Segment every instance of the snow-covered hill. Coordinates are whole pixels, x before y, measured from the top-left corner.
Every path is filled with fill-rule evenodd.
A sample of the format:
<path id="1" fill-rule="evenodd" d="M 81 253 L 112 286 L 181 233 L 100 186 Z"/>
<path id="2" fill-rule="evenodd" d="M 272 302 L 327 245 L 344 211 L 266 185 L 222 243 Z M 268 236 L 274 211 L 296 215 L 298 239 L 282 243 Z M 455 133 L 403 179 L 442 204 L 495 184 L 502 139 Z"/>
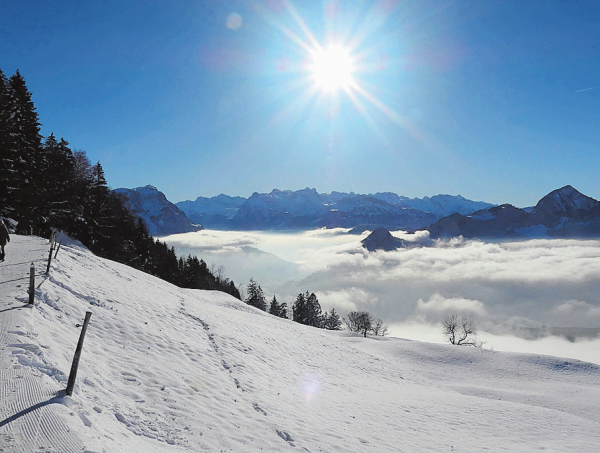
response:
<path id="1" fill-rule="evenodd" d="M 165 195 L 153 186 L 148 186 L 132 189 L 120 188 L 113 191 L 125 198 L 125 205 L 133 215 L 144 220 L 150 233 L 154 236 L 163 236 L 176 233 L 190 232 L 197 231 L 202 228 L 197 225 L 192 224 L 183 211 L 166 199 Z"/>
<path id="2" fill-rule="evenodd" d="M 0 449 L 13 452 L 45 451 L 136 452 L 257 452 L 306 451 L 313 452 L 528 451 L 595 452 L 600 444 L 600 367 L 588 363 L 545 356 L 501 353 L 481 349 L 420 343 L 394 338 L 364 338 L 345 332 L 324 331 L 267 315 L 223 293 L 181 289 L 123 265 L 96 257 L 82 247 L 63 244 L 49 274 L 36 290 L 34 307 L 23 307 L 24 287 L 8 282 L 12 291 L 0 293 L 0 316 L 10 315 L 14 325 L 1 324 L 2 348 L 0 366 Z M 39 239 L 15 237 L 0 271 L 25 265 L 46 250 Z M 81 322 L 86 311 L 92 311 L 73 397 L 62 397 Z M 38 432 L 66 427 L 60 447 L 39 443 Z M 51 413 L 54 422 L 46 423 Z"/>

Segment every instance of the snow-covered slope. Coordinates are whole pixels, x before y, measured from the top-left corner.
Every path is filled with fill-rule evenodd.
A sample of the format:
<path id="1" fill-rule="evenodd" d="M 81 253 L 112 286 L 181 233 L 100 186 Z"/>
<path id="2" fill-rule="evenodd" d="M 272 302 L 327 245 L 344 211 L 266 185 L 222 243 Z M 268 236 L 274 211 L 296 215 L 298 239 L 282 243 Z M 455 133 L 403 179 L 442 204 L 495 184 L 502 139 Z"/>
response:
<path id="1" fill-rule="evenodd" d="M 50 271 L 37 290 L 34 308 L 11 310 L 15 296 L 0 295 L 0 316 L 16 313 L 20 340 L 2 345 L 1 378 L 14 369 L 29 370 L 37 382 L 2 380 L 1 398 L 26 399 L 31 385 L 44 386 L 55 394 L 63 388 L 79 333 L 77 326 L 87 310 L 92 312 L 73 398 L 54 398 L 43 407 L 54 412 L 70 429 L 64 436 L 82 440 L 64 451 L 99 451 L 149 452 L 279 452 L 283 451 L 342 452 L 497 451 L 528 452 L 537 450 L 595 452 L 600 444 L 600 367 L 588 363 L 544 356 L 499 353 L 480 349 L 418 343 L 395 338 L 364 338 L 345 332 L 328 332 L 272 317 L 222 293 L 181 289 L 130 268 L 95 256 L 81 247 L 63 245 Z M 12 452 L 33 451 L 40 407 L 33 407 L 25 414 L 12 414 L 5 404 L 0 411 L 0 447 Z M 27 263 L 29 256 L 16 256 L 17 250 L 11 241 L 13 264 Z M 18 420 L 23 429 L 13 429 Z"/>
<path id="2" fill-rule="evenodd" d="M 165 195 L 153 186 L 148 186 L 132 189 L 120 188 L 113 191 L 118 194 L 125 197 L 125 204 L 132 214 L 143 219 L 148 227 L 150 233 L 154 236 L 162 236 L 177 233 L 198 231 L 201 227 L 193 224 L 177 206 L 166 199 Z"/>

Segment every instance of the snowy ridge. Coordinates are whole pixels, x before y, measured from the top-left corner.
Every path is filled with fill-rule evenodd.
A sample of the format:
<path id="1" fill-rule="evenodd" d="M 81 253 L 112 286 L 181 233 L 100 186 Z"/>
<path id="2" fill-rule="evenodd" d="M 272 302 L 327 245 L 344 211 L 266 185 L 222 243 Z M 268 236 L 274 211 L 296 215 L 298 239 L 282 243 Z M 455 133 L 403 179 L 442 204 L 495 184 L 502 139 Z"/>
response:
<path id="1" fill-rule="evenodd" d="M 443 218 L 427 228 L 430 232 L 432 238 L 445 238 L 459 236 L 467 238 L 518 238 L 522 239 L 545 238 L 600 238 L 600 205 L 598 201 L 582 194 L 571 186 L 566 186 L 551 192 L 545 196 L 533 207 L 520 209 L 508 204 L 492 207 L 475 212 L 468 216 L 457 214 Z"/>
<path id="2" fill-rule="evenodd" d="M 320 194 L 312 187 L 296 191 L 275 189 L 268 193 L 255 193 L 246 200 L 242 198 L 223 195 L 209 199 L 200 197 L 194 201 L 184 201 L 175 204 L 181 209 L 194 221 L 200 222 L 208 228 L 259 229 L 301 229 L 320 227 L 372 227 L 383 226 L 410 229 L 428 226 L 439 218 L 456 212 L 466 214 L 492 206 L 488 203 L 471 201 L 460 196 L 442 195 L 420 199 L 411 199 L 389 192 L 364 195 L 362 194 L 335 192 Z"/>
<path id="3" fill-rule="evenodd" d="M 93 313 L 87 333 L 75 391 L 67 404 L 47 404 L 70 428 L 63 438 L 75 442 L 68 449 L 46 448 L 51 451 L 77 451 L 82 443 L 87 451 L 168 452 L 199 451 L 256 452 L 307 451 L 311 452 L 528 451 L 537 450 L 595 452 L 600 442 L 600 367 L 588 363 L 545 356 L 499 353 L 486 350 L 419 343 L 392 338 L 365 338 L 345 332 L 328 332 L 269 316 L 223 293 L 181 289 L 123 265 L 97 257 L 81 247 L 62 246 L 49 275 L 38 288 L 33 309 L 4 311 L 15 300 L 2 294 L 0 316 L 15 312 L 18 324 L 27 331 L 27 346 L 3 345 L 3 376 L 14 366 L 32 371 L 37 380 L 57 392 L 63 387 L 79 332 L 75 326 L 89 309 Z M 0 426 L 0 439 L 13 451 L 32 451 L 21 431 L 15 431 L 13 421 Z M 4 381 L 1 392 L 18 402 L 23 392 L 9 392 Z M 36 410 L 18 420 L 37 426 Z M 11 251 L 16 262 L 23 262 L 15 246 Z M 3 407 L 2 417 L 12 417 L 11 409 Z M 61 372 L 44 374 L 43 367 Z M 37 239 L 22 238 L 21 245 Z"/>
<path id="4" fill-rule="evenodd" d="M 153 186 L 147 185 L 148 186 L 132 189 L 127 189 L 123 188 L 115 189 L 114 192 L 125 197 L 125 205 L 134 216 L 142 218 L 145 222 L 151 235 L 156 236 L 162 236 L 176 233 L 197 231 L 202 228 L 192 224 L 183 211 L 166 199 L 165 195 Z"/>

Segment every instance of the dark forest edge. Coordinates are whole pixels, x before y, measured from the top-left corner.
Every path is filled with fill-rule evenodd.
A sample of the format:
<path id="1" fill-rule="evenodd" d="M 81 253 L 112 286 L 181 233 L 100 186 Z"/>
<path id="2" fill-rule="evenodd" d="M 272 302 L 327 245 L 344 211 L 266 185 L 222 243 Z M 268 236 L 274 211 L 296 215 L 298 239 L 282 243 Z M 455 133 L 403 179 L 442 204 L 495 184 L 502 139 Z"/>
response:
<path id="1" fill-rule="evenodd" d="M 123 263 L 184 288 L 219 290 L 241 299 L 240 293 L 234 282 L 220 275 L 215 276 L 203 260 L 190 255 L 186 258 L 178 257 L 174 248 L 152 237 L 142 219 L 136 219 L 125 206 L 123 198 L 109 189 L 100 161 L 92 165 L 83 150 L 71 150 L 66 139 L 57 140 L 53 133 L 44 139 L 40 132 L 40 123 L 31 95 L 19 70 L 8 79 L 0 69 L 0 216 L 16 222 L 15 232 L 19 234 L 37 234 L 48 239 L 54 230 L 59 230 L 78 240 L 99 256 Z"/>

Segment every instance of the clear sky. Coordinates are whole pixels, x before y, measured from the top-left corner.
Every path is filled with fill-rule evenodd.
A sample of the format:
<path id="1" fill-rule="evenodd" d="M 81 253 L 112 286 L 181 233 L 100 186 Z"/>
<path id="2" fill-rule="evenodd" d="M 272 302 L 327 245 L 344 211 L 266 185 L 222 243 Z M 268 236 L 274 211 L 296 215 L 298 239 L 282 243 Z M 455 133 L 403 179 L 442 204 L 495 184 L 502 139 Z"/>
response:
<path id="1" fill-rule="evenodd" d="M 521 207 L 535 204 L 545 193 L 568 184 L 595 198 L 600 198 L 600 8 L 598 0 L 357 1 L 205 0 L 0 0 L 0 67 L 8 77 L 19 69 L 33 95 L 45 135 L 55 133 L 103 164 L 111 187 L 157 186 L 172 202 L 220 194 L 248 196 L 253 192 L 314 187 L 319 191 L 394 192 L 413 198 L 445 193 L 496 203 L 511 203 Z"/>

